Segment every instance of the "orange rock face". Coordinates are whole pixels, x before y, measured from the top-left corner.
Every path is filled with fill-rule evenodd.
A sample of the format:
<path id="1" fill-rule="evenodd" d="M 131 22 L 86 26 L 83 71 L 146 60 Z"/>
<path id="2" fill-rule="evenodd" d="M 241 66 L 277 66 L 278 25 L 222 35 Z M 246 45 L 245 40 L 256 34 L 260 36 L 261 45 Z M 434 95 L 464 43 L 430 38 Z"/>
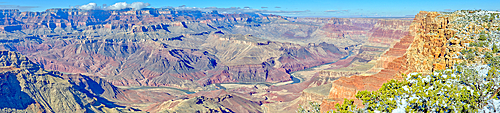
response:
<path id="1" fill-rule="evenodd" d="M 449 23 L 453 17 L 453 15 L 445 15 L 439 16 L 438 12 L 421 12 L 421 18 L 419 18 L 420 23 L 415 23 L 421 25 L 417 28 L 421 29 L 414 28 L 414 36 L 417 37 L 408 51 L 407 57 L 408 59 L 408 65 L 413 65 L 415 66 L 409 67 L 409 71 L 426 73 L 435 70 L 441 70 L 451 66 L 456 63 L 461 61 L 457 58 L 451 58 L 455 55 L 463 48 L 468 48 L 467 46 L 460 43 L 468 43 L 468 40 L 459 40 L 455 39 L 449 40 L 457 31 L 452 29 L 455 25 Z"/>
<path id="2" fill-rule="evenodd" d="M 411 21 L 401 20 L 379 20 L 370 31 L 370 32 L 374 32 L 373 33 L 369 39 L 370 42 L 373 43 L 380 43 L 388 45 L 391 44 L 393 39 L 400 39 L 408 34 L 408 28 L 405 26 L 409 26 L 411 23 Z"/>
<path id="3" fill-rule="evenodd" d="M 291 80 L 289 73 L 335 61 L 347 55 L 348 51 L 354 50 L 354 56 L 334 63 L 340 68 L 350 66 L 353 62 L 364 63 L 379 58 L 379 63 L 373 68 L 385 68 L 376 74 L 369 76 L 363 76 L 341 77 L 360 74 L 359 71 L 347 72 L 328 72 L 312 73 L 309 79 L 297 84 L 278 86 L 229 88 L 225 91 L 199 92 L 187 97 L 193 98 L 203 95 L 210 98 L 218 98 L 223 99 L 226 94 L 235 94 L 277 111 L 295 111 L 299 104 L 306 103 L 310 100 L 322 100 L 324 110 L 330 109 L 344 98 L 353 99 L 357 91 L 364 90 L 377 90 L 385 81 L 395 78 L 399 74 L 405 72 L 408 57 L 404 55 L 417 36 L 408 32 L 410 21 L 386 19 L 353 18 L 309 19 L 297 19 L 298 23 L 288 22 L 281 24 L 255 24 L 251 21 L 262 22 L 291 20 L 295 19 L 277 16 L 253 17 L 243 14 L 229 14 L 219 15 L 205 14 L 201 16 L 181 16 L 185 14 L 195 14 L 201 12 L 155 10 L 96 12 L 77 10 L 53 9 L 46 12 L 27 12 L 3 13 L 14 18 L 5 18 L 5 21 L 0 20 L 0 32 L 9 32 L 20 30 L 51 29 L 78 29 L 74 32 L 62 34 L 37 33 L 32 36 L 13 40 L 0 40 L 7 42 L 12 41 L 21 43 L 5 46 L 1 49 L 12 49 L 26 53 L 36 62 L 42 64 L 45 68 L 75 73 L 85 73 L 102 77 L 112 85 L 129 86 L 167 86 L 185 89 L 219 83 L 244 82 L 282 82 Z M 160 103 L 181 97 L 163 93 L 129 90 L 114 90 L 118 88 L 109 87 L 110 92 L 103 93 L 104 96 L 123 101 L 137 103 Z M 305 89 L 331 83 L 331 87 L 323 92 L 310 92 L 306 94 L 302 93 Z M 429 55 L 436 57 L 441 57 L 442 49 L 433 48 Z M 82 78 L 68 76 L 67 79 L 84 82 Z M 254 39 L 252 35 L 259 37 L 268 37 L 270 40 Z M 99 31 L 114 31 L 102 36 Z M 385 51 L 389 47 L 393 47 L 379 57 L 381 51 Z M 423 27 L 416 24 L 409 28 L 416 28 Z M 293 42 L 280 42 L 283 40 L 290 40 Z M 434 44 L 444 46 L 444 42 Z M 375 44 L 367 47 L 365 43 Z M 304 97 L 300 102 L 294 100 Z M 288 106 L 271 106 L 279 104 Z M 9 20 L 17 20 L 26 24 Z M 434 37 L 430 40 L 440 40 Z M 157 107 L 151 107 L 152 112 Z M 436 62 L 427 62 L 432 65 Z M 65 40 L 52 40 L 61 38 Z M 300 42 L 305 44 L 294 44 Z M 41 13 L 51 13 L 46 15 Z M 312 23 L 312 25 L 302 23 Z"/>
<path id="4" fill-rule="evenodd" d="M 398 78 L 401 73 L 405 73 L 407 69 L 406 66 L 407 63 L 405 53 L 412 43 L 414 39 L 414 36 L 411 32 L 415 30 L 411 28 L 416 28 L 416 23 L 418 23 L 417 17 L 413 22 L 408 32 L 391 32 L 396 35 L 391 38 L 399 39 L 401 40 L 383 54 L 380 56 L 379 60 L 374 68 L 384 68 L 376 74 L 368 76 L 362 76 L 358 75 L 347 77 L 342 77 L 337 80 L 333 82 L 332 88 L 330 91 L 329 98 L 322 101 L 321 109 L 323 113 L 324 112 L 335 109 L 335 104 L 341 104 L 344 98 L 349 99 L 355 99 L 355 103 L 360 107 L 362 102 L 360 100 L 356 100 L 355 96 L 357 92 L 365 90 L 372 91 L 379 89 L 386 81 L 393 79 Z M 376 41 L 377 37 L 384 37 L 384 35 L 375 34 L 374 38 L 371 38 L 371 41 Z M 396 37 L 401 35 L 401 38 Z M 419 17 L 419 15 L 416 16 Z"/>
<path id="5" fill-rule="evenodd" d="M 400 79 L 400 74 L 407 74 L 411 72 L 429 73 L 435 70 L 442 70 L 450 67 L 454 64 L 462 61 L 457 58 L 452 58 L 453 55 L 457 55 L 462 48 L 469 48 L 464 43 L 469 43 L 469 40 L 458 40 L 454 39 L 450 40 L 457 31 L 452 29 L 450 29 L 457 26 L 449 23 L 454 15 L 442 15 L 436 12 L 429 12 L 421 11 L 415 18 L 412 23 L 406 36 L 402 37 L 400 41 L 382 55 L 375 67 L 384 68 L 376 74 L 368 76 L 359 76 L 343 77 L 338 80 L 333 82 L 333 86 L 328 99 L 324 100 L 321 107 L 324 112 L 333 109 L 336 103 L 342 103 L 344 98 L 351 99 L 355 99 L 354 95 L 359 91 L 367 90 L 370 91 L 374 91 L 378 89 L 387 81 L 393 79 Z M 355 100 L 355 104 L 361 105 L 360 100 Z M 484 48 L 478 48 L 478 50 L 482 50 Z"/>

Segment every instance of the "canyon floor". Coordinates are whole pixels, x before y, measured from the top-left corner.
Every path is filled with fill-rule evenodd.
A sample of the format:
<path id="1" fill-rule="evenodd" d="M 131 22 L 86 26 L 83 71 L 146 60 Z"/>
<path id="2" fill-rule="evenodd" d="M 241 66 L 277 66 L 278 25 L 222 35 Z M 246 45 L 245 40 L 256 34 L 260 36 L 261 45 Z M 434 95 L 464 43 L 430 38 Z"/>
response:
<path id="1" fill-rule="evenodd" d="M 56 88 L 65 88 L 71 91 L 62 94 L 76 95 L 66 106 L 60 106 L 52 103 L 51 99 L 62 96 L 45 94 L 38 96 L 23 87 L 31 88 L 32 82 L 26 82 L 21 88 L 15 87 L 16 79 L 3 79 L 7 74 L 2 75 L 2 87 L 21 93 L 28 93 L 20 108 L 9 105 L 0 104 L 1 111 L 56 112 L 72 111 L 67 106 L 80 106 L 77 111 L 90 111 L 99 112 L 104 111 L 187 112 L 295 112 L 299 105 L 306 105 L 313 101 L 322 103 L 322 108 L 328 109 L 341 98 L 349 98 L 353 96 L 351 89 L 343 88 L 374 82 L 381 84 L 392 77 L 373 79 L 369 77 L 383 75 L 387 72 L 392 75 L 394 66 L 406 52 L 413 39 L 410 35 L 413 18 L 302 18 L 256 14 L 219 14 L 215 12 L 189 11 L 161 8 L 147 8 L 139 10 L 106 10 L 100 11 L 72 9 L 51 9 L 41 12 L 21 12 L 17 10 L 0 10 L 0 49 L 4 50 L 1 59 L 1 66 L 10 66 L 5 73 L 21 73 L 16 75 L 18 81 L 27 74 L 42 82 L 50 79 Z M 345 79 L 355 75 L 366 80 L 351 82 Z M 379 85 L 364 87 L 375 91 Z M 0 95 L 14 100 L 18 97 L 10 95 Z M 46 77 L 38 79 L 38 75 Z"/>

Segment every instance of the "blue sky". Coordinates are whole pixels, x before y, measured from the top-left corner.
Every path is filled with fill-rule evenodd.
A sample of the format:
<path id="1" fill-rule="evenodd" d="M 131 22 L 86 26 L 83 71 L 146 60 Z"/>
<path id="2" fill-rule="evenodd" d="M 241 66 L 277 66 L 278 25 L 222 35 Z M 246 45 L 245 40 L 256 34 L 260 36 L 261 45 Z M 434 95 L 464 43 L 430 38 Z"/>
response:
<path id="1" fill-rule="evenodd" d="M 417 14 L 420 11 L 449 11 L 467 9 L 500 10 L 500 0 L 420 0 L 416 1 L 402 0 L 387 0 L 383 1 L 367 0 L 285 0 L 248 0 L 244 1 L 240 0 L 144 0 L 140 1 L 134 0 L 123 0 L 119 1 L 115 0 L 7 0 L 0 2 L 0 8 L 18 8 L 24 11 L 43 11 L 50 8 L 66 8 L 77 5 L 84 5 L 90 3 L 97 3 L 98 7 L 104 4 L 111 5 L 118 2 L 125 2 L 129 3 L 138 2 L 142 2 L 151 4 L 151 7 L 164 7 L 169 6 L 176 7 L 184 5 L 187 7 L 195 7 L 199 8 L 212 7 L 223 8 L 238 7 L 242 8 L 246 7 L 250 7 L 251 9 L 266 10 L 270 11 L 275 14 L 289 16 L 335 17 L 358 17 L 369 16 L 367 17 L 387 16 L 398 17 Z"/>

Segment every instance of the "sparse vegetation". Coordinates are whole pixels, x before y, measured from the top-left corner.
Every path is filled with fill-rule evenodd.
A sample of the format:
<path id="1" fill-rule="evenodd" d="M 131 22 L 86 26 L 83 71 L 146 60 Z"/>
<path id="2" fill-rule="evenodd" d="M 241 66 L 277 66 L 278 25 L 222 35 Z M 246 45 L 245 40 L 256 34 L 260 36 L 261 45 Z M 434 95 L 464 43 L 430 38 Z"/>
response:
<path id="1" fill-rule="evenodd" d="M 481 34 L 478 40 L 483 41 L 487 40 L 487 36 L 484 35 L 486 34 Z"/>
<path id="2" fill-rule="evenodd" d="M 338 113 L 345 113 L 360 112 L 360 108 L 359 110 L 355 104 L 354 105 L 354 100 L 352 100 L 344 99 L 344 101 L 342 105 L 338 104 L 335 105 L 335 109 L 336 108 Z"/>
<path id="3" fill-rule="evenodd" d="M 357 93 L 356 97 L 361 100 L 366 107 L 361 109 L 363 111 L 373 112 L 377 111 L 384 112 L 456 112 L 476 112 L 484 106 L 486 105 L 487 101 L 492 98 L 498 98 L 496 95 L 499 91 L 494 89 L 500 86 L 498 79 L 499 72 L 495 66 L 490 69 L 485 68 L 480 70 L 472 69 L 476 66 L 467 66 L 460 66 L 455 70 L 445 70 L 437 71 L 430 75 L 424 75 L 416 73 L 404 75 L 406 79 L 401 81 L 391 80 L 386 83 L 377 91 L 361 91 Z M 355 106 L 348 103 L 352 101 L 346 100 L 343 105 L 339 105 L 341 109 L 337 108 L 337 112 L 352 111 L 356 111 Z M 484 71 L 487 69 L 488 74 L 485 76 L 477 76 Z"/>
<path id="4" fill-rule="evenodd" d="M 500 51 L 496 43 L 498 43 L 498 35 L 493 35 L 489 32 L 482 31 L 474 35 L 474 31 L 467 31 L 472 34 L 466 36 L 473 40 L 468 47 L 461 49 L 459 57 L 463 61 L 451 66 L 445 70 L 437 70 L 427 75 L 416 73 L 412 73 L 407 75 L 403 75 L 401 80 L 391 80 L 386 83 L 377 91 L 358 91 L 356 98 L 362 100 L 365 108 L 357 108 L 353 105 L 351 100 L 346 100 L 343 104 L 336 107 L 338 112 L 350 111 L 353 112 L 357 111 L 372 112 L 477 112 L 493 104 L 489 104 L 489 100 L 496 100 L 500 99 L 498 95 L 500 88 L 500 56 L 495 55 Z M 491 22 L 496 19 L 497 14 L 489 14 L 480 16 L 467 16 L 463 18 L 469 21 L 482 21 L 488 23 L 480 24 L 483 28 L 491 29 Z M 481 11 L 462 10 L 457 12 L 469 14 Z M 491 51 L 483 49 L 491 47 Z M 500 31 L 500 27 L 496 29 Z"/>
<path id="5" fill-rule="evenodd" d="M 304 108 L 303 106 L 299 104 L 299 109 L 298 107 L 297 113 L 320 113 L 320 104 L 316 102 L 309 102 L 309 104 L 311 108 L 309 109 Z"/>
<path id="6" fill-rule="evenodd" d="M 499 49 L 496 44 L 493 44 L 492 50 L 495 54 L 496 53 L 500 50 Z"/>

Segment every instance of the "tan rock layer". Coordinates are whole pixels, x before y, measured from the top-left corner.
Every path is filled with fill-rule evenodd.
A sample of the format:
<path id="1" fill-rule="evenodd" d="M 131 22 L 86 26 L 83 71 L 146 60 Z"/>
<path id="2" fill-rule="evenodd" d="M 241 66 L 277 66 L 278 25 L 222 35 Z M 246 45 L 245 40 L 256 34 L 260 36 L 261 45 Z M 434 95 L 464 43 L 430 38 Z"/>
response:
<path id="1" fill-rule="evenodd" d="M 362 73 L 363 72 L 357 71 L 321 71 L 318 73 L 322 76 L 335 77 L 342 77 L 354 75 L 358 75 Z"/>
<path id="2" fill-rule="evenodd" d="M 453 65 L 455 63 L 459 61 L 459 59 L 451 59 L 452 55 L 460 50 L 455 47 L 449 45 L 450 39 L 457 31 L 452 29 L 451 30 L 452 26 L 448 25 L 452 17 L 445 15 L 441 16 L 436 12 L 420 12 L 420 14 L 427 14 L 419 19 L 420 23 L 415 23 L 421 25 L 416 28 L 410 28 L 415 30 L 413 33 L 416 38 L 411 47 L 408 51 L 407 58 L 407 65 L 411 65 L 408 71 L 415 72 L 429 73 L 434 70 L 441 70 Z M 455 51 L 449 51 L 453 49 Z"/>
<path id="3" fill-rule="evenodd" d="M 192 21 L 198 21 L 204 23 L 211 23 L 219 21 L 228 21 L 239 20 L 246 21 L 250 15 L 244 14 L 207 14 L 200 11 L 191 11 L 185 10 L 179 11 L 171 9 L 160 9 L 152 8 L 148 10 L 111 10 L 93 11 L 78 9 L 61 9 L 55 8 L 40 12 L 20 12 L 19 10 L 1 9 L 0 12 L 0 31 L 8 31 L 43 28 L 73 28 L 85 26 L 89 29 L 105 28 L 112 29 L 132 29 L 132 32 L 140 32 L 153 31 L 157 29 L 165 29 L 166 25 L 156 23 L 166 23 L 170 22 L 177 23 L 178 26 L 182 26 L 185 22 Z M 280 16 L 273 17 L 266 17 L 266 19 L 275 18 L 283 18 Z M 201 15 L 199 16 L 183 16 L 187 14 L 193 15 Z M 157 24 L 157 25 L 144 26 L 142 25 Z M 107 23 L 105 24 L 98 24 L 100 23 Z"/>
<path id="4" fill-rule="evenodd" d="M 361 76 L 357 75 L 348 77 L 342 77 L 337 80 L 333 82 L 331 91 L 328 99 L 324 99 L 321 106 L 322 112 L 330 110 L 335 109 L 335 104 L 342 103 L 344 98 L 349 99 L 355 99 L 355 104 L 361 105 L 361 101 L 356 99 L 355 96 L 357 92 L 365 90 L 372 91 L 379 89 L 382 85 L 384 83 L 389 80 L 398 78 L 400 74 L 410 72 L 407 68 L 408 64 L 407 57 L 407 50 L 412 47 L 410 45 L 414 43 L 414 40 L 417 40 L 422 37 L 415 37 L 417 29 L 426 27 L 426 24 L 423 24 L 425 18 L 427 13 L 425 12 L 420 12 L 416 17 L 411 25 L 408 33 L 400 33 L 403 34 L 408 34 L 400 39 L 400 41 L 387 51 L 379 58 L 379 62 L 377 64 L 374 68 L 385 68 L 376 74 L 369 76 Z"/>
<path id="5" fill-rule="evenodd" d="M 436 12 L 431 12 L 421 11 L 415 18 L 409 29 L 408 35 L 401 39 L 401 41 L 383 55 L 375 68 L 385 68 L 377 74 L 370 76 L 354 76 L 341 78 L 333 83 L 333 86 L 328 99 L 323 100 L 322 106 L 322 110 L 327 110 L 334 109 L 334 105 L 337 103 L 342 103 L 342 98 L 355 99 L 354 95 L 359 91 L 365 90 L 372 91 L 379 89 L 386 81 L 393 79 L 398 79 L 399 75 L 403 74 L 407 74 L 411 72 L 430 73 L 435 70 L 440 70 L 448 68 L 452 66 L 456 63 L 462 62 L 462 60 L 452 57 L 455 55 L 463 48 L 468 48 L 465 43 L 472 42 L 469 40 L 460 38 L 452 35 L 458 32 L 455 28 L 461 28 L 464 26 L 451 23 L 456 16 L 453 14 L 443 15 Z M 467 31 L 474 31 L 478 32 L 482 26 L 474 27 L 475 24 L 468 28 Z M 490 50 L 483 48 L 478 48 L 479 51 L 486 50 Z M 361 104 L 360 100 L 355 100 L 355 103 Z"/>

